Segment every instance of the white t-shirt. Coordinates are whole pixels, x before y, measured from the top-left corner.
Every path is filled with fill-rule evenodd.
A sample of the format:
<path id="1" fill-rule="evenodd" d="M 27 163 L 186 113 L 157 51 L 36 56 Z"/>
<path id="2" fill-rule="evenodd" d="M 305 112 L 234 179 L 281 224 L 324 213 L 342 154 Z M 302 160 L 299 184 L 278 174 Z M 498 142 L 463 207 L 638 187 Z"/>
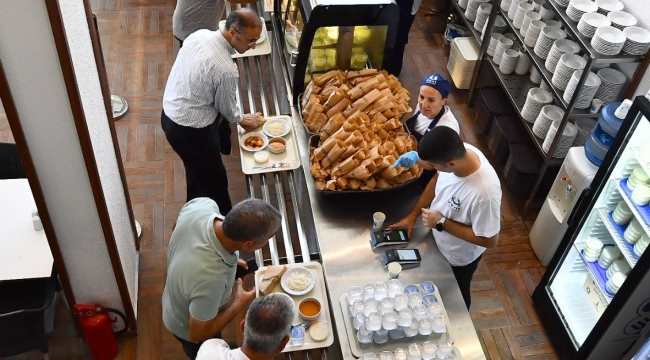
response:
<path id="1" fill-rule="evenodd" d="M 435 190 L 435 197 L 431 204 L 430 210 L 439 210 L 445 218 L 470 226 L 476 236 L 491 237 L 499 233 L 500 229 L 500 213 L 502 192 L 499 179 L 494 169 L 483 154 L 475 146 L 465 143 L 466 150 L 476 153 L 481 163 L 479 169 L 465 177 L 458 177 L 452 173 L 438 172 L 438 178 Z M 485 251 L 484 247 L 473 244 L 450 234 L 446 231 L 440 232 L 433 228 L 433 234 L 439 249 L 452 266 L 464 266 L 474 261 Z"/>
<path id="2" fill-rule="evenodd" d="M 445 112 L 435 126 L 445 126 L 449 127 L 458 133 L 460 133 L 460 129 L 459 124 L 457 120 L 453 114 L 448 106 L 444 105 L 445 107 Z M 432 121 L 432 119 L 427 118 L 424 114 L 419 114 L 417 118 L 414 126 L 414 130 L 421 134 L 425 134 L 428 128 Z M 420 110 L 418 105 L 415 111 L 417 112 Z"/>
<path id="3" fill-rule="evenodd" d="M 221 339 L 209 339 L 202 344 L 197 355 L 196 360 L 251 360 L 242 352 L 241 348 L 231 350 L 226 342 Z"/>

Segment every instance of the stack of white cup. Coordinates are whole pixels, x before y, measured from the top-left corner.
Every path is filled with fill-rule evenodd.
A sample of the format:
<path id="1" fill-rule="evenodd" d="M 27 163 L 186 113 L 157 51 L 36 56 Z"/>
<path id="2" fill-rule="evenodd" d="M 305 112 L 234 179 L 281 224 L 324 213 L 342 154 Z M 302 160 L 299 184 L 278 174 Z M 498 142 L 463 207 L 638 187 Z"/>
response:
<path id="1" fill-rule="evenodd" d="M 640 257 L 646 249 L 650 243 L 650 239 L 647 235 L 643 235 L 635 244 L 634 249 L 635 256 L 636 255 Z"/>
<path id="2" fill-rule="evenodd" d="M 597 239 L 588 239 L 585 244 L 584 253 L 585 259 L 589 262 L 596 262 L 600 255 L 603 247 L 603 243 Z"/>
<path id="3" fill-rule="evenodd" d="M 622 200 L 620 201 L 612 214 L 613 221 L 617 224 L 623 226 L 630 222 L 633 216 L 633 214 L 626 202 Z"/>
<path id="4" fill-rule="evenodd" d="M 608 246 L 603 248 L 600 255 L 598 259 L 598 265 L 603 269 L 607 269 L 616 259 L 620 258 L 621 254 L 620 250 L 615 246 Z"/>
<path id="5" fill-rule="evenodd" d="M 624 233 L 624 238 L 627 242 L 631 244 L 635 244 L 640 238 L 643 233 L 643 229 L 641 225 L 637 219 L 632 219 L 626 229 Z"/>
<path id="6" fill-rule="evenodd" d="M 634 168 L 627 181 L 626 186 L 630 191 L 634 191 L 637 184 L 646 183 L 650 182 L 650 177 L 646 173 L 644 169 L 639 166 Z"/>
<path id="7" fill-rule="evenodd" d="M 516 65 L 515 64 L 514 72 L 519 75 L 524 75 L 528 73 L 531 66 L 531 58 L 523 49 L 519 51 L 519 54 Z"/>
<path id="8" fill-rule="evenodd" d="M 502 55 L 499 68 L 500 72 L 504 74 L 511 74 L 514 70 L 516 66 L 519 55 L 519 51 L 512 49 L 505 49 Z"/>
<path id="9" fill-rule="evenodd" d="M 499 42 L 497 45 L 493 59 L 494 63 L 498 65 L 500 65 L 503 54 L 505 50 L 510 48 L 514 45 L 512 40 L 505 37 L 504 37 L 499 40 Z"/>
<path id="10" fill-rule="evenodd" d="M 611 278 L 616 272 L 620 272 L 626 275 L 628 274 L 631 269 L 631 268 L 625 259 L 618 259 L 613 262 L 610 265 L 607 269 L 607 270 L 606 274 L 607 278 Z"/>
<path id="11" fill-rule="evenodd" d="M 640 183 L 635 186 L 634 192 L 633 190 L 632 194 L 631 199 L 634 204 L 638 206 L 643 206 L 647 205 L 650 201 L 650 185 L 644 183 Z"/>
<path id="12" fill-rule="evenodd" d="M 612 277 L 607 281 L 606 286 L 607 291 L 612 294 L 616 294 L 619 289 L 622 285 L 626 278 L 626 275 L 620 272 L 615 272 Z"/>

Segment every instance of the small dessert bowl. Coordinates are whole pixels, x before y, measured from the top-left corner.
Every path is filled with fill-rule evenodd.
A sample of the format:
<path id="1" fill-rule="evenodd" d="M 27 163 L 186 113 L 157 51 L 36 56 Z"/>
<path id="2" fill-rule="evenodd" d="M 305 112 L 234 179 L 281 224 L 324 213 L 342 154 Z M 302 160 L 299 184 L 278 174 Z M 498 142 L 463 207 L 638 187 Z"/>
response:
<path id="1" fill-rule="evenodd" d="M 286 150 L 286 141 L 284 138 L 280 137 L 275 137 L 268 140 L 268 150 L 273 153 L 277 154 L 282 153 Z"/>
<path id="2" fill-rule="evenodd" d="M 318 318 L 321 312 L 322 305 L 321 305 L 320 301 L 315 298 L 311 297 L 303 298 L 299 303 L 298 308 L 300 317 L 304 319 L 309 321 L 314 320 Z"/>

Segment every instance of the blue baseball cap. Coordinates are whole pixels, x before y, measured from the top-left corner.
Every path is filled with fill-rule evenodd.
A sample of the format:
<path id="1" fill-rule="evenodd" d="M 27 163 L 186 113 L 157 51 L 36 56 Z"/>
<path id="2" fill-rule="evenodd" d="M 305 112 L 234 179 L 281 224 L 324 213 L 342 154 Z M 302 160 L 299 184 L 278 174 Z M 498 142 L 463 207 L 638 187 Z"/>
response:
<path id="1" fill-rule="evenodd" d="M 438 73 L 433 73 L 425 76 L 421 83 L 421 86 L 429 86 L 437 90 L 444 97 L 442 98 L 446 98 L 450 95 L 451 87 L 449 81 L 444 78 Z"/>

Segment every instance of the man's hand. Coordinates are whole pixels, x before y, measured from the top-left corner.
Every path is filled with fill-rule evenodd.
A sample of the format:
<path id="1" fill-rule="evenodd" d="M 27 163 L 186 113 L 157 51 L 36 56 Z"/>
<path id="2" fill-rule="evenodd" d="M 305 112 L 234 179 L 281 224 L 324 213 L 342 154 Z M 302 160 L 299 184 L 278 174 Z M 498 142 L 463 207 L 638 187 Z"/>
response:
<path id="1" fill-rule="evenodd" d="M 243 281 L 241 278 L 237 278 L 234 285 L 233 302 L 233 306 L 238 307 L 236 308 L 242 309 L 246 308 L 255 298 L 256 291 L 254 286 L 249 292 L 243 288 Z"/>
<path id="2" fill-rule="evenodd" d="M 254 114 L 245 114 L 242 116 L 242 120 L 240 124 L 246 131 L 251 131 L 255 129 L 260 126 L 261 122 L 258 116 Z"/>
<path id="3" fill-rule="evenodd" d="M 419 158 L 418 153 L 415 151 L 410 151 L 400 156 L 394 164 L 393 167 L 396 168 L 400 166 L 402 167 L 409 168 L 413 167 L 417 162 Z"/>
<path id="4" fill-rule="evenodd" d="M 417 217 L 413 217 L 407 216 L 402 219 L 398 222 L 387 227 L 387 230 L 391 230 L 406 229 L 408 237 L 410 238 L 417 219 Z"/>
<path id="5" fill-rule="evenodd" d="M 440 221 L 443 216 L 442 213 L 436 210 L 430 210 L 426 208 L 422 208 L 422 216 L 423 224 L 428 227 L 431 228 L 435 228 L 436 224 Z"/>

